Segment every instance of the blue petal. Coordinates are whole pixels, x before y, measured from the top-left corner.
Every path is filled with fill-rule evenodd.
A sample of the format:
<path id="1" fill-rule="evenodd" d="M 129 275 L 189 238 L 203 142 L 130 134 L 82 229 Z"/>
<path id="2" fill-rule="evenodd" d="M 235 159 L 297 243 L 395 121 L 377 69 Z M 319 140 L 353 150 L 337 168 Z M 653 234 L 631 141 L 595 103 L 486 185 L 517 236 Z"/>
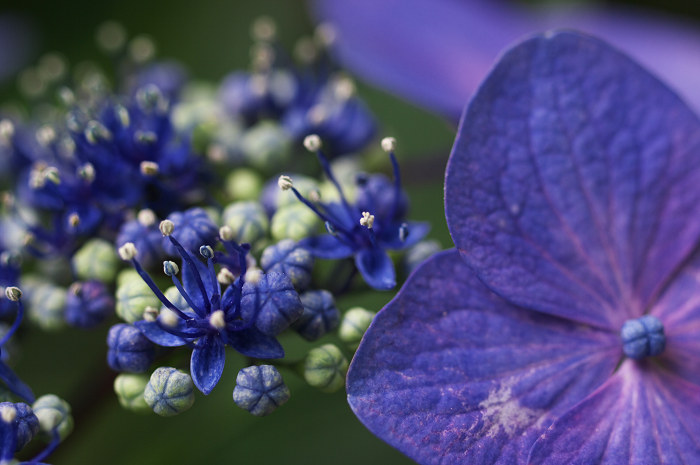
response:
<path id="1" fill-rule="evenodd" d="M 191 360 L 191 369 L 192 379 L 196 387 L 205 395 L 209 394 L 218 382 L 222 375 L 225 363 L 225 350 L 224 345 L 218 334 L 204 336 L 199 339 L 192 353 Z"/>
<path id="2" fill-rule="evenodd" d="M 165 347 L 175 347 L 185 345 L 187 342 L 182 338 L 169 333 L 164 330 L 155 322 L 149 322 L 143 320 L 137 321 L 134 324 L 149 340 L 158 345 Z M 176 328 L 180 330 L 185 329 L 184 322 Z"/>
<path id="3" fill-rule="evenodd" d="M 198 256 L 190 255 L 191 258 L 195 265 L 196 271 L 184 261 L 182 263 L 182 283 L 183 287 L 193 301 L 201 310 L 205 310 L 205 299 L 210 300 L 215 288 L 220 291 L 220 286 L 218 281 L 212 281 L 207 265 Z M 195 275 L 199 275 L 204 286 L 206 297 L 202 293 Z"/>
<path id="4" fill-rule="evenodd" d="M 388 254 L 383 250 L 379 248 L 361 249 L 355 256 L 355 263 L 360 273 L 368 285 L 374 289 L 383 290 L 391 289 L 396 285 L 396 281 L 394 265 Z"/>
<path id="5" fill-rule="evenodd" d="M 315 7 L 320 20 L 331 23 L 337 33 L 334 49 L 347 66 L 375 84 L 457 121 L 464 105 L 475 91 L 502 50 L 526 34 L 554 28 L 573 28 L 598 35 L 629 53 L 677 88 L 700 110 L 700 90 L 696 79 L 700 72 L 700 35 L 696 25 L 666 18 L 658 13 L 644 14 L 644 10 L 580 7 L 547 7 L 537 10 L 521 8 L 513 2 L 481 0 L 353 0 L 315 0 Z"/>
<path id="6" fill-rule="evenodd" d="M 33 403 L 35 398 L 31 388 L 22 381 L 4 362 L 0 361 L 0 379 L 7 387 L 10 391 L 29 403 Z"/>
<path id="7" fill-rule="evenodd" d="M 328 234 L 325 235 L 317 236 L 304 239 L 299 242 L 298 245 L 310 251 L 315 257 L 325 259 L 340 259 L 350 257 L 353 253 L 352 248 L 342 242 L 335 236 Z"/>
<path id="8" fill-rule="evenodd" d="M 263 333 L 254 327 L 241 331 L 233 331 L 229 332 L 226 343 L 243 355 L 254 358 L 267 359 L 275 359 L 284 357 L 284 350 L 278 341 L 273 336 L 269 336 Z"/>
<path id="9" fill-rule="evenodd" d="M 527 463 L 534 465 L 556 465 L 565 463 L 636 464 L 683 464 L 700 463 L 700 448 L 696 442 L 700 434 L 700 387 L 682 380 L 656 367 L 627 360 L 617 373 L 603 387 L 565 414 L 549 427 L 533 447 Z"/>
<path id="10" fill-rule="evenodd" d="M 680 99 L 639 66 L 604 43 L 583 35 L 565 32 L 536 37 L 510 50 L 495 68 L 467 109 L 447 168 L 445 195 L 447 223 L 456 245 L 487 286 L 514 303 L 588 324 L 618 330 L 625 320 L 641 316 L 671 274 L 688 255 L 700 238 L 700 221 L 687 221 L 700 216 L 700 164 L 696 163 L 700 142 L 700 122 Z"/>
<path id="11" fill-rule="evenodd" d="M 391 250 L 401 250 L 411 247 L 419 242 L 427 235 L 430 230 L 430 224 L 426 222 L 420 222 L 408 221 L 404 223 L 408 232 L 403 242 L 400 237 L 399 230 L 402 225 L 400 224 L 396 224 L 386 230 L 382 230 L 381 244 L 384 247 Z"/>
<path id="12" fill-rule="evenodd" d="M 349 370 L 347 390 L 349 403 L 362 422 L 375 434 L 421 464 L 469 463 L 488 464 L 522 464 L 538 435 L 556 416 L 584 398 L 609 377 L 620 358 L 619 336 L 511 305 L 488 290 L 470 270 L 454 249 L 433 256 L 413 273 L 395 299 L 379 312 L 364 337 Z"/>

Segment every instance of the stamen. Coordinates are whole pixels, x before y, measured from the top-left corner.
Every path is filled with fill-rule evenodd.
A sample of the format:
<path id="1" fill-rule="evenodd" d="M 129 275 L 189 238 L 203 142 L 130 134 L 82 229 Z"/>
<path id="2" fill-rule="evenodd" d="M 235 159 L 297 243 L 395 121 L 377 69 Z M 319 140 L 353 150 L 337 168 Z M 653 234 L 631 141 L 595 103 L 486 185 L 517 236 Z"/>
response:
<path id="1" fill-rule="evenodd" d="M 218 330 L 224 329 L 226 326 L 225 315 L 222 310 L 216 310 L 210 315 L 209 320 L 210 325 L 214 328 Z"/>
<path id="2" fill-rule="evenodd" d="M 177 240 L 170 234 L 166 234 L 164 233 L 175 247 L 183 260 L 191 269 L 196 281 L 201 294 L 202 300 L 204 301 L 205 307 L 207 313 L 211 311 L 211 303 L 203 282 L 194 261 L 191 256 Z M 168 231 L 171 233 L 174 228 L 173 222 L 169 220 L 164 220 L 161 224 L 161 232 Z"/>
<path id="3" fill-rule="evenodd" d="M 148 209 L 143 209 L 138 212 L 137 217 L 138 222 L 145 227 L 149 227 L 156 223 L 156 215 L 152 210 Z"/>
<path id="4" fill-rule="evenodd" d="M 156 176 L 159 172 L 159 166 L 156 162 L 150 161 L 144 161 L 140 163 L 140 172 L 145 176 Z"/>
<path id="5" fill-rule="evenodd" d="M 130 261 L 137 256 L 138 252 L 133 242 L 128 242 L 118 248 L 118 253 L 121 259 L 125 261 Z"/>
<path id="6" fill-rule="evenodd" d="M 80 217 L 77 213 L 74 212 L 69 215 L 68 220 L 69 225 L 73 228 L 76 228 L 80 223 L 81 222 Z"/>
<path id="7" fill-rule="evenodd" d="M 156 133 L 152 131 L 148 131 L 136 130 L 133 136 L 134 142 L 145 145 L 153 145 L 158 141 L 158 137 Z"/>
<path id="8" fill-rule="evenodd" d="M 161 323 L 165 326 L 169 328 L 175 328 L 179 320 L 178 314 L 171 310 L 165 307 L 160 313 L 159 318 Z"/>
<path id="9" fill-rule="evenodd" d="M 303 142 L 304 146 L 307 150 L 311 152 L 315 152 L 319 151 L 322 145 L 321 140 L 319 136 L 315 134 L 310 135 L 306 136 Z"/>
<path id="10" fill-rule="evenodd" d="M 17 409 L 12 405 L 7 405 L 7 404 L 0 407 L 0 417 L 4 423 L 12 423 L 16 419 L 17 413 Z"/>
<path id="11" fill-rule="evenodd" d="M 159 312 L 157 308 L 149 306 L 147 306 L 144 310 L 143 315 L 143 319 L 148 322 L 154 322 L 156 321 L 159 314 Z"/>
<path id="12" fill-rule="evenodd" d="M 221 268 L 217 276 L 217 281 L 221 284 L 225 286 L 232 284 L 235 280 L 235 276 L 229 269 L 225 268 Z"/>
<path id="13" fill-rule="evenodd" d="M 10 120 L 6 119 L 2 119 L 0 122 L 0 145 L 4 145 L 9 146 L 11 142 L 15 132 L 14 124 Z"/>
<path id="14" fill-rule="evenodd" d="M 278 179 L 278 184 L 279 188 L 283 191 L 286 191 L 292 188 L 293 188 L 293 181 L 291 177 L 285 175 L 281 175 Z"/>
<path id="15" fill-rule="evenodd" d="M 88 162 L 79 167 L 77 173 L 79 177 L 90 183 L 94 181 L 96 174 L 95 170 L 94 165 Z"/>
<path id="16" fill-rule="evenodd" d="M 219 230 L 219 236 L 222 241 L 231 241 L 233 238 L 234 232 L 233 234 L 233 230 L 230 226 L 224 225 L 226 226 L 222 226 Z"/>
<path id="17" fill-rule="evenodd" d="M 220 302 L 220 293 L 219 288 L 217 284 L 217 276 L 214 267 L 213 258 L 214 260 L 214 253 L 213 248 L 207 245 L 200 246 L 200 253 L 203 257 L 207 259 L 207 267 L 212 288 L 211 302 L 214 307 L 218 306 Z"/>
<path id="18" fill-rule="evenodd" d="M 24 310 L 23 305 L 21 300 L 22 292 L 18 287 L 10 286 L 5 289 L 5 295 L 9 300 L 17 303 L 17 313 L 13 324 L 4 336 L 0 341 L 0 347 L 2 347 L 18 329 L 23 319 L 24 314 Z"/>
<path id="19" fill-rule="evenodd" d="M 399 204 L 401 197 L 401 182 L 399 166 L 394 152 L 396 147 L 396 139 L 392 137 L 386 137 L 381 141 L 382 149 L 389 154 L 393 169 L 394 185 L 394 201 L 392 205 L 390 217 L 391 220 L 396 219 L 398 211 Z"/>
<path id="20" fill-rule="evenodd" d="M 120 105 L 116 105 L 114 108 L 115 113 L 123 128 L 128 128 L 130 125 L 130 116 L 128 110 L 124 106 Z"/>
<path id="21" fill-rule="evenodd" d="M 368 212 L 362 212 L 362 217 L 360 220 L 360 224 L 363 226 L 367 227 L 368 229 L 372 229 L 374 224 L 375 217 Z"/>
<path id="22" fill-rule="evenodd" d="M 172 277 L 178 274 L 179 273 L 179 269 L 178 265 L 174 262 L 170 261 L 164 261 L 163 264 L 163 269 L 166 276 Z"/>
<path id="23" fill-rule="evenodd" d="M 159 224 L 159 229 L 163 236 L 171 236 L 174 230 L 174 223 L 170 220 L 164 220 Z"/>

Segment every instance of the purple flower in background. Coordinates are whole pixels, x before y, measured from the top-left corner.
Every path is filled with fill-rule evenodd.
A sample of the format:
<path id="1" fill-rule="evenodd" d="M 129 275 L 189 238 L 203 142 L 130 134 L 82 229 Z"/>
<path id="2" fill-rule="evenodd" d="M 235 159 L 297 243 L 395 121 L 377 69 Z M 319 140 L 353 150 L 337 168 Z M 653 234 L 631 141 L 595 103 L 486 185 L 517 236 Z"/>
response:
<path id="1" fill-rule="evenodd" d="M 589 6 L 550 6 L 538 9 L 529 9 L 504 0 L 359 0 L 350 2 L 342 0 L 315 0 L 315 10 L 320 20 L 329 22 L 336 32 L 335 50 L 344 64 L 375 84 L 458 122 L 464 105 L 491 68 L 501 51 L 525 35 L 546 29 L 567 27 L 598 35 L 629 54 L 670 83 L 696 110 L 700 110 L 700 87 L 696 84 L 700 71 L 700 27 L 696 24 L 666 17 L 657 12 L 629 9 L 597 8 Z"/>
<path id="2" fill-rule="evenodd" d="M 395 299 L 377 315 L 362 342 L 348 373 L 348 399 L 354 411 L 370 430 L 421 464 L 700 463 L 700 257 L 696 252 L 700 237 L 700 121 L 675 94 L 627 57 L 599 41 L 580 34 L 564 32 L 535 37 L 505 53 L 465 111 L 446 172 L 445 201 L 448 226 L 458 249 L 435 255 L 413 273 Z"/>

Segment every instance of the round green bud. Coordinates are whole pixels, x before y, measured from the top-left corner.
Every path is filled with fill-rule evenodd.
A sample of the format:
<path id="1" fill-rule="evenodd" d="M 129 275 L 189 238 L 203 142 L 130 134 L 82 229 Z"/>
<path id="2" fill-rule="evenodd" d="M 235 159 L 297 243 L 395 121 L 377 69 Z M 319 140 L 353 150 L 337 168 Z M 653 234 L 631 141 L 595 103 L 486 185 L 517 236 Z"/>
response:
<path id="1" fill-rule="evenodd" d="M 147 307 L 151 307 L 160 308 L 161 304 L 160 300 L 155 296 L 153 292 L 141 278 L 136 271 L 128 269 L 121 272 L 117 279 L 116 302 L 115 311 L 120 318 L 129 323 L 133 323 L 142 319 L 144 312 Z"/>
<path id="2" fill-rule="evenodd" d="M 230 173 L 227 177 L 225 183 L 225 189 L 227 194 L 232 198 L 238 200 L 254 200 L 259 198 L 263 184 L 262 178 L 253 170 L 246 168 L 240 168 Z"/>
<path id="3" fill-rule="evenodd" d="M 171 367 L 160 367 L 154 371 L 144 391 L 144 397 L 145 401 L 153 410 L 157 414 L 161 416 L 174 416 L 187 410 L 194 404 L 193 382 L 189 374 Z"/>
<path id="4" fill-rule="evenodd" d="M 320 221 L 316 214 L 305 205 L 301 203 L 281 207 L 272 217 L 271 226 L 271 234 L 274 240 L 279 241 L 286 239 L 291 239 L 298 241 L 314 234 L 320 225 Z"/>
<path id="5" fill-rule="evenodd" d="M 262 121 L 244 133 L 241 148 L 246 160 L 254 167 L 264 171 L 273 171 L 286 164 L 290 156 L 291 140 L 290 135 L 279 125 L 270 121 Z"/>
<path id="6" fill-rule="evenodd" d="M 126 409 L 138 412 L 145 412 L 150 411 L 150 407 L 146 402 L 144 398 L 144 391 L 149 381 L 149 376 L 142 374 L 138 374 L 122 373 L 115 378 L 114 385 L 114 390 L 118 398 L 120 405 Z"/>
<path id="7" fill-rule="evenodd" d="M 334 392 L 343 387 L 345 382 L 345 376 L 348 366 L 348 361 L 339 348 L 332 344 L 326 344 L 310 350 L 304 363 L 304 377 L 308 384 L 317 388 L 324 392 Z"/>
<path id="8" fill-rule="evenodd" d="M 269 225 L 267 214 L 261 204 L 255 201 L 240 201 L 229 204 L 224 210 L 222 216 L 222 220 L 223 224 L 229 226 L 233 232 L 233 240 L 239 243 L 254 243 L 258 240 L 266 236 Z"/>
<path id="9" fill-rule="evenodd" d="M 71 413 L 71 407 L 67 402 L 57 396 L 52 394 L 48 394 L 40 397 L 34 403 L 32 408 L 39 421 L 40 431 L 48 435 L 52 435 L 52 431 L 56 430 L 63 441 L 71 432 L 73 428 L 73 419 Z"/>
<path id="10" fill-rule="evenodd" d="M 34 285 L 27 286 L 27 316 L 30 321 L 46 331 L 54 331 L 62 329 L 66 326 L 64 315 L 65 306 L 66 302 L 67 290 L 63 288 L 47 282 L 39 282 Z M 33 281 L 33 277 L 29 278 Z"/>
<path id="11" fill-rule="evenodd" d="M 349 348 L 356 349 L 373 319 L 376 314 L 363 308 L 357 307 L 348 310 L 342 318 L 338 332 L 340 339 L 346 343 Z"/>
<path id="12" fill-rule="evenodd" d="M 106 283 L 110 283 L 114 281 L 118 269 L 120 265 L 120 261 L 113 244 L 101 239 L 92 239 L 85 243 L 74 255 L 72 259 L 72 265 L 79 279 L 84 280 L 90 280 L 94 279 Z"/>

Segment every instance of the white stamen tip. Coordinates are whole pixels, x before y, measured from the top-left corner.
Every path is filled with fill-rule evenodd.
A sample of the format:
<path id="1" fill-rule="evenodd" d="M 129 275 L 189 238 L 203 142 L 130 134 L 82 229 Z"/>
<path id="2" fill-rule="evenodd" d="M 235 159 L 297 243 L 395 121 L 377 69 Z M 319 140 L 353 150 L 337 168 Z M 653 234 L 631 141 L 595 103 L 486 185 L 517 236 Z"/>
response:
<path id="1" fill-rule="evenodd" d="M 70 214 L 68 218 L 68 222 L 71 227 L 76 228 L 80 223 L 80 216 L 75 212 Z"/>
<path id="2" fill-rule="evenodd" d="M 179 272 L 179 268 L 177 264 L 175 262 L 171 261 L 165 261 L 164 260 L 163 265 L 164 274 L 168 276 L 173 276 L 178 274 Z"/>
<path id="3" fill-rule="evenodd" d="M 209 322 L 212 327 L 216 329 L 221 329 L 225 328 L 226 324 L 225 317 L 223 310 L 216 310 L 211 314 L 209 318 Z"/>
<path id="4" fill-rule="evenodd" d="M 138 252 L 133 242 L 128 242 L 118 248 L 118 253 L 121 259 L 125 261 L 130 261 L 136 256 Z"/>
<path id="5" fill-rule="evenodd" d="M 4 120 L 0 120 L 0 143 L 10 144 L 9 143 L 13 136 L 15 131 L 14 125 L 11 120 L 6 119 L 2 119 Z"/>
<path id="6" fill-rule="evenodd" d="M 235 280 L 235 276 L 234 275 L 231 271 L 226 268 L 221 268 L 217 275 L 217 281 L 224 286 L 232 284 Z"/>
<path id="7" fill-rule="evenodd" d="M 362 212 L 362 217 L 360 220 L 360 225 L 367 227 L 368 229 L 372 229 L 373 227 L 374 222 L 375 218 L 374 215 L 373 215 L 368 212 Z"/>
<path id="8" fill-rule="evenodd" d="M 154 176 L 158 174 L 159 170 L 159 166 L 156 162 L 148 161 L 143 161 L 140 165 L 140 169 L 141 173 L 145 176 Z"/>
<path id="9" fill-rule="evenodd" d="M 157 219 L 155 214 L 152 210 L 148 209 L 143 209 L 138 212 L 137 217 L 138 222 L 143 226 L 148 227 L 154 224 Z"/>
<path id="10" fill-rule="evenodd" d="M 219 230 L 219 237 L 224 241 L 229 241 L 233 240 L 233 230 L 230 226 L 224 225 Z"/>
<path id="11" fill-rule="evenodd" d="M 311 152 L 315 152 L 319 150 L 322 145 L 321 140 L 319 136 L 315 134 L 310 135 L 306 136 L 303 143 L 305 148 Z"/>
<path id="12" fill-rule="evenodd" d="M 143 319 L 148 322 L 154 322 L 157 320 L 158 314 L 158 309 L 154 307 L 148 306 L 144 309 L 143 315 Z"/>
<path id="13" fill-rule="evenodd" d="M 95 170 L 94 165 L 88 162 L 79 167 L 77 172 L 78 176 L 90 183 L 95 179 L 96 174 Z"/>
<path id="14" fill-rule="evenodd" d="M 382 149 L 387 153 L 395 151 L 396 147 L 396 139 L 392 137 L 386 137 L 382 139 L 381 144 Z"/>
<path id="15" fill-rule="evenodd" d="M 19 300 L 22 296 L 22 292 L 18 287 L 12 286 L 8 286 L 10 287 L 5 288 L 5 294 L 7 298 L 11 301 L 15 302 Z"/>
<path id="16" fill-rule="evenodd" d="M 159 224 L 159 229 L 163 236 L 171 236 L 174 230 L 174 223 L 170 220 L 164 220 Z"/>
<path id="17" fill-rule="evenodd" d="M 259 283 L 262 278 L 262 272 L 260 269 L 256 268 L 251 268 L 247 270 L 247 271 L 244 278 L 245 282 L 249 283 L 254 285 Z"/>
<path id="18" fill-rule="evenodd" d="M 179 320 L 179 316 L 173 311 L 167 308 L 163 308 L 160 313 L 159 317 L 160 321 L 163 325 L 167 327 L 172 328 L 176 327 Z"/>
<path id="19" fill-rule="evenodd" d="M 293 182 L 291 177 L 284 175 L 283 175 L 278 178 L 278 185 L 281 190 L 284 191 L 291 189 L 293 186 Z"/>
<path id="20" fill-rule="evenodd" d="M 12 405 L 3 405 L 0 409 L 0 418 L 6 423 L 12 423 L 17 416 L 17 409 Z"/>

